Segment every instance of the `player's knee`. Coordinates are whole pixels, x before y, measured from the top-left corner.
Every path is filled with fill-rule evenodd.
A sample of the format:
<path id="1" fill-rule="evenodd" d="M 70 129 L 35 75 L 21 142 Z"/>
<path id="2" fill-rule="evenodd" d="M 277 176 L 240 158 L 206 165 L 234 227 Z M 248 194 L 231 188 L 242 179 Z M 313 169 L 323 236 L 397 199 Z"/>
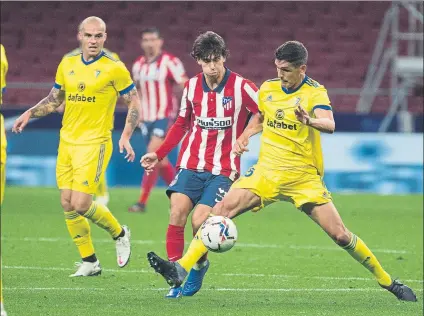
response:
<path id="1" fill-rule="evenodd" d="M 187 219 L 189 211 L 177 205 L 171 205 L 170 218 L 170 224 L 172 225 L 181 226 L 185 226 Z"/>
<path id="2" fill-rule="evenodd" d="M 72 206 L 71 201 L 67 199 L 61 198 L 61 205 L 64 211 L 67 212 L 74 210 Z"/>
<path id="3" fill-rule="evenodd" d="M 332 239 L 336 242 L 335 243 L 342 247 L 343 247 L 349 244 L 351 240 L 351 234 L 347 229 L 346 227 L 342 226 L 335 231 L 335 232 L 331 234 Z"/>
<path id="4" fill-rule="evenodd" d="M 85 199 L 75 199 L 77 200 L 72 200 L 72 207 L 77 213 L 82 214 L 83 214 L 90 208 L 92 201 L 89 201 Z"/>

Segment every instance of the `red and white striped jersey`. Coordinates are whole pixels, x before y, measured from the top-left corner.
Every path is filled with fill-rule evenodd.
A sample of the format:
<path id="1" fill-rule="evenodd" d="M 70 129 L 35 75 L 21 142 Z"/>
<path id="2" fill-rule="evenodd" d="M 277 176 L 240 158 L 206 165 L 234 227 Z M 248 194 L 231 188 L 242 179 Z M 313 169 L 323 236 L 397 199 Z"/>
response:
<path id="1" fill-rule="evenodd" d="M 188 169 L 198 171 L 208 171 L 215 175 L 224 175 L 233 180 L 237 179 L 240 173 L 240 158 L 231 152 L 238 137 L 240 137 L 250 117 L 250 113 L 258 113 L 258 89 L 254 83 L 227 69 L 223 80 L 219 86 L 212 91 L 207 85 L 202 73 L 190 79 L 186 84 L 183 94 L 179 115 L 179 120 L 184 119 L 190 128 L 182 143 L 177 163 L 177 168 Z"/>
<path id="2" fill-rule="evenodd" d="M 149 122 L 159 120 L 165 118 L 170 117 L 174 110 L 173 105 L 172 87 L 174 83 L 179 84 L 184 82 L 185 78 L 185 71 L 182 62 L 175 56 L 166 52 L 162 52 L 154 61 L 148 62 L 144 56 L 140 56 L 135 62 L 132 69 L 133 77 L 141 93 L 142 119 Z"/>

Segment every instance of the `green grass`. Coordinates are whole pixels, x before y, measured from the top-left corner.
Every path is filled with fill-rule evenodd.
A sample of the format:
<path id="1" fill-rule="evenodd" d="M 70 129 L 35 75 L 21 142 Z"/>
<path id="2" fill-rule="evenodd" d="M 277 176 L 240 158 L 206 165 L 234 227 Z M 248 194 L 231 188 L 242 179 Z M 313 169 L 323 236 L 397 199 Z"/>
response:
<path id="1" fill-rule="evenodd" d="M 154 191 L 146 214 L 129 214 L 126 209 L 137 198 L 138 189 L 112 189 L 110 208 L 121 223 L 128 224 L 132 230 L 133 254 L 130 264 L 124 269 L 117 268 L 113 242 L 105 232 L 93 226 L 92 231 L 97 254 L 104 269 L 101 277 L 72 279 L 67 276 L 74 271 L 73 263 L 79 259 L 76 249 L 68 235 L 60 205 L 58 192 L 54 189 L 26 188 L 7 188 L 2 214 L 2 240 L 3 279 L 5 304 L 10 315 L 105 315 L 314 315 L 333 315 L 338 316 L 361 315 L 383 316 L 398 315 L 423 315 L 423 220 L 422 195 L 409 196 L 335 195 L 335 202 L 341 213 L 348 228 L 362 238 L 375 253 L 388 272 L 404 281 L 416 291 L 419 303 L 405 303 L 397 301 L 393 295 L 379 288 L 368 272 L 337 246 L 308 218 L 289 204 L 276 204 L 256 214 L 247 213 L 236 220 L 240 239 L 233 250 L 224 254 L 210 254 L 211 267 L 205 280 L 204 288 L 194 297 L 168 301 L 163 297 L 167 290 L 166 282 L 149 268 L 145 254 L 152 249 L 162 256 L 166 254 L 164 241 L 168 220 L 168 202 L 163 190 Z M 186 228 L 186 242 L 191 239 L 191 230 Z"/>

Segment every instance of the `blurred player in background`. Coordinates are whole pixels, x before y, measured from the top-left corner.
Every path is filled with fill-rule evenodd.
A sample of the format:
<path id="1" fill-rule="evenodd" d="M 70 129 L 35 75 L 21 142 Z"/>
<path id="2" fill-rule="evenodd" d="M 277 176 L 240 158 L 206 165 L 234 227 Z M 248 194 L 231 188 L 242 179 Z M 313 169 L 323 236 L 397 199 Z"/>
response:
<path id="1" fill-rule="evenodd" d="M 187 77 L 183 65 L 179 59 L 173 55 L 167 52 L 162 50 L 163 42 L 160 32 L 157 28 L 146 28 L 141 35 L 141 45 L 144 55 L 139 57 L 134 64 L 132 71 L 134 80 L 141 96 L 142 111 L 140 128 L 147 147 L 147 152 L 153 152 L 157 150 L 163 141 L 171 122 L 174 118 L 173 86 L 177 85 L 183 90 Z M 157 182 L 159 174 L 169 186 L 175 175 L 175 169 L 166 157 L 160 163 L 158 168 L 149 174 L 144 174 L 141 186 L 141 192 L 138 202 L 127 209 L 131 212 L 144 212 L 151 191 Z"/>
<path id="2" fill-rule="evenodd" d="M 79 251 L 82 261 L 77 270 L 72 276 L 89 276 L 101 274 L 101 266 L 96 256 L 91 238 L 89 219 L 108 232 L 116 242 L 117 263 L 119 267 L 123 267 L 128 263 L 131 252 L 129 228 L 120 224 L 107 207 L 94 201 L 92 196 L 96 191 L 100 178 L 106 169 L 113 150 L 111 130 L 113 129 L 113 116 L 118 95 L 119 94 L 128 106 L 128 113 L 125 126 L 119 141 L 119 148 L 121 153 L 126 149 L 126 159 L 133 162 L 135 155 L 129 140 L 138 123 L 140 107 L 140 103 L 137 91 L 132 81 L 130 74 L 123 63 L 106 54 L 102 48 L 107 37 L 105 22 L 97 17 L 88 17 L 80 25 L 78 36 L 82 51 L 62 59 L 57 71 L 55 84 L 49 95 L 19 117 L 14 124 L 13 131 L 19 133 L 24 129 L 30 118 L 44 116 L 55 111 L 64 101 L 66 102 L 60 137 L 56 170 L 57 183 L 61 193 L 61 203 L 65 213 L 65 219 L 69 232 Z"/>
<path id="3" fill-rule="evenodd" d="M 288 201 L 304 212 L 313 220 L 340 246 L 374 275 L 380 286 L 394 294 L 399 300 L 416 301 L 416 296 L 410 288 L 391 277 L 382 267 L 375 256 L 362 240 L 346 228 L 323 181 L 324 169 L 320 138 L 320 132 L 333 133 L 335 129 L 335 124 L 329 98 L 324 87 L 306 75 L 306 68 L 308 53 L 304 45 L 296 41 L 289 41 L 280 46 L 275 53 L 275 65 L 277 69 L 278 78 L 266 81 L 261 87 L 259 93 L 259 106 L 263 128 L 259 158 L 257 164 L 250 168 L 246 174 L 235 183 L 223 200 L 212 209 L 212 214 L 225 216 L 232 218 L 249 210 L 256 211 L 277 201 Z M 196 263 L 207 251 L 199 236 L 201 232 L 194 238 L 184 257 L 177 262 L 167 262 L 153 253 L 148 254 L 151 266 L 171 284 L 179 286 Z M 248 138 L 241 143 L 237 143 L 233 151 L 240 156 L 246 149 Z"/>
<path id="4" fill-rule="evenodd" d="M 0 134 L 1 132 L 0 147 L 1 152 L 0 155 L 0 202 L 0 226 L 1 224 L 1 211 L 4 195 L 6 175 L 5 169 L 6 163 L 6 155 L 7 141 L 5 132 L 4 119 L 2 114 L 0 112 Z M 6 87 L 6 76 L 8 69 L 8 63 L 4 47 L 1 43 L 0 46 L 1 54 L 0 59 L 1 65 L 0 82 L 1 86 L 0 97 L 0 106 L 2 103 L 2 96 L 5 91 Z M 0 298 L 1 312 L 1 316 L 6 316 L 7 314 L 4 308 L 3 301 L 3 291 L 1 279 L 1 274 L 0 277 Z M 0 264 L 2 264 L 1 257 L 1 252 L 0 255 Z"/>
<path id="5" fill-rule="evenodd" d="M 99 203 L 107 206 L 109 202 L 110 196 L 108 192 L 108 189 L 106 177 L 106 173 L 107 172 L 103 173 L 100 179 L 94 197 L 95 195 L 95 201 Z M 120 60 L 119 55 L 103 47 L 103 51 L 108 55 L 117 60 Z M 82 53 L 81 52 L 81 48 L 79 47 L 66 54 L 64 57 L 68 55 L 73 55 Z M 56 111 L 60 113 L 63 113 L 65 108 L 65 102 L 63 102 L 61 106 L 58 107 Z"/>
<path id="6" fill-rule="evenodd" d="M 254 125 L 260 125 L 257 102 L 257 88 L 252 82 L 223 66 L 229 53 L 222 37 L 213 32 L 207 32 L 198 36 L 194 43 L 191 55 L 202 68 L 202 72 L 189 80 L 185 86 L 178 118 L 170 129 L 162 146 L 155 152 L 146 154 L 140 161 L 148 173 L 184 138 L 177 162 L 178 174 L 167 190 L 171 206 L 170 223 L 168 227 L 166 245 L 169 261 L 175 261 L 181 258 L 184 250 L 184 228 L 189 214 L 195 208 L 192 218 L 192 226 L 194 235 L 217 202 L 221 201 L 235 179 L 240 175 L 240 158 L 230 152 L 237 139 L 247 137 Z M 183 289 L 179 285 L 171 289 L 167 297 L 191 296 L 200 290 L 204 276 L 208 269 L 209 263 L 205 256 L 197 260 Z M 245 127 L 252 113 L 256 114 L 247 127 Z"/>

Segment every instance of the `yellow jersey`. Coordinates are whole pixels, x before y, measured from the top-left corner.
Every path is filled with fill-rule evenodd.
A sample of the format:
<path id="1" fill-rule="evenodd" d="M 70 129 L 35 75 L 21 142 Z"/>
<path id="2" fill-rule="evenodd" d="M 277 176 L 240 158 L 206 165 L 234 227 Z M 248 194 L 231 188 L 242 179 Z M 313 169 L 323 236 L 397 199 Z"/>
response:
<path id="1" fill-rule="evenodd" d="M 2 104 L 2 96 L 5 90 L 6 86 L 6 76 L 8 69 L 8 63 L 4 47 L 1 43 L 0 46 L 1 54 L 0 59 L 1 65 L 0 82 L 1 86 L 0 97 L 0 104 Z"/>
<path id="2" fill-rule="evenodd" d="M 263 83 L 259 91 L 259 109 L 264 117 L 263 130 L 261 137 L 261 144 L 258 162 L 271 170 L 282 170 L 302 168 L 305 172 L 316 174 L 323 176 L 324 170 L 322 151 L 319 131 L 298 121 L 295 114 L 295 109 L 300 105 L 313 117 L 315 108 L 321 108 L 331 110 L 330 101 L 326 89 L 316 81 L 306 76 L 300 86 L 293 90 L 287 90 L 281 86 L 281 82 L 279 78 L 269 80 Z"/>
<path id="3" fill-rule="evenodd" d="M 83 59 L 81 52 L 67 55 L 63 58 L 57 69 L 55 84 L 55 88 L 65 90 L 65 108 L 60 135 L 62 141 L 74 144 L 90 144 L 101 143 L 110 139 L 113 127 L 114 113 L 118 96 L 126 93 L 135 87 L 129 72 L 122 62 L 113 58 L 103 51 L 96 58 L 88 62 Z"/>

